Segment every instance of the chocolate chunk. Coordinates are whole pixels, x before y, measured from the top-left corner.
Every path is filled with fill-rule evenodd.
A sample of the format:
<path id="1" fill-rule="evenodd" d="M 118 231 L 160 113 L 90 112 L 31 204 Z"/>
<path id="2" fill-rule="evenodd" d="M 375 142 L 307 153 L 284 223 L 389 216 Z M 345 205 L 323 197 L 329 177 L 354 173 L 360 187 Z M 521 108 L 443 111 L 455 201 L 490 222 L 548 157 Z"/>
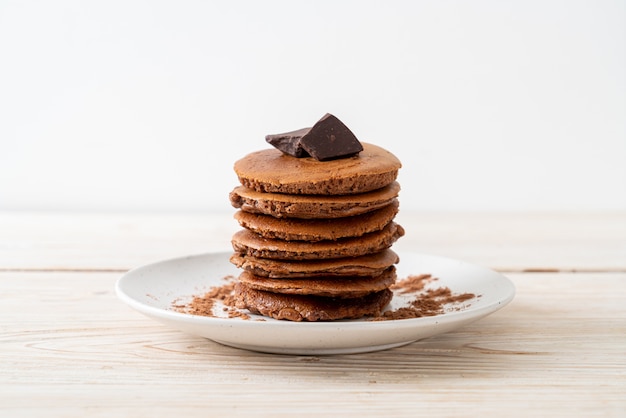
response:
<path id="1" fill-rule="evenodd" d="M 310 155 L 318 160 L 322 161 L 347 157 L 358 153 L 364 149 L 354 134 L 337 118 L 330 114 L 325 114 L 300 140 L 300 146 Z"/>
<path id="2" fill-rule="evenodd" d="M 330 114 L 326 114 L 311 128 L 305 128 L 281 134 L 269 135 L 266 136 L 266 141 L 281 151 L 289 155 L 300 158 L 310 156 L 320 161 L 324 161 L 352 156 L 362 151 L 363 147 L 354 134 L 337 118 Z"/>
<path id="3" fill-rule="evenodd" d="M 265 139 L 270 144 L 281 151 L 289 155 L 300 158 L 310 156 L 301 146 L 300 139 L 312 128 L 303 128 L 298 130 L 280 134 L 266 135 Z"/>

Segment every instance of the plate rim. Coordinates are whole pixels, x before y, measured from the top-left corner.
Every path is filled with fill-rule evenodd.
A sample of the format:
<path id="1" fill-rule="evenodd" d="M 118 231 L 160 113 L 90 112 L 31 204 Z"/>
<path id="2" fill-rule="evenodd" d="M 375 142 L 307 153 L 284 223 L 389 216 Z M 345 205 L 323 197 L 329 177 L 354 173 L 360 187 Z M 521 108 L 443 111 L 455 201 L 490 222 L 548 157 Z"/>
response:
<path id="1" fill-rule="evenodd" d="M 499 280 L 510 288 L 506 296 L 477 308 L 470 307 L 459 311 L 453 311 L 438 315 L 404 319 L 392 319 L 381 321 L 364 320 L 310 321 L 297 322 L 268 318 L 264 321 L 244 320 L 240 318 L 230 318 L 196 315 L 169 310 L 149 305 L 132 297 L 123 290 L 124 282 L 140 271 L 158 267 L 160 265 L 183 262 L 204 257 L 230 256 L 233 251 L 215 251 L 198 253 L 164 259 L 132 268 L 116 280 L 115 287 L 115 292 L 119 299 L 137 311 L 146 315 L 150 314 L 165 319 L 177 319 L 191 321 L 199 325 L 231 326 L 235 321 L 238 327 L 263 327 L 326 328 L 337 328 L 338 324 L 342 328 L 359 328 L 365 324 L 372 328 L 387 328 L 391 326 L 397 326 L 401 328 L 415 328 L 422 324 L 426 326 L 432 323 L 441 324 L 453 322 L 459 317 L 481 318 L 504 307 L 514 299 L 516 292 L 516 288 L 513 282 L 505 275 L 490 268 L 449 257 L 410 251 L 396 251 L 402 259 L 408 256 L 414 257 L 416 256 L 434 259 L 447 263 L 458 263 L 474 268 L 478 268 L 499 276 Z"/>

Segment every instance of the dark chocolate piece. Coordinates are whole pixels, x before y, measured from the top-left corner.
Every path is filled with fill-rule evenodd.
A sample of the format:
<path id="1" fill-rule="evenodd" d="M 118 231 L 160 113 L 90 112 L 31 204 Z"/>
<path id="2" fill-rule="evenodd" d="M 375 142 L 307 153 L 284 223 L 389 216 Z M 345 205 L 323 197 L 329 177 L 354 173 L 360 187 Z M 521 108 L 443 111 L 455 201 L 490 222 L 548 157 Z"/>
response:
<path id="1" fill-rule="evenodd" d="M 354 134 L 337 118 L 330 114 L 326 114 L 311 128 L 303 128 L 298 130 L 280 134 L 266 135 L 266 141 L 284 153 L 298 158 L 310 156 L 320 161 L 324 161 L 329 160 L 348 157 L 356 154 L 364 149 Z"/>
<path id="2" fill-rule="evenodd" d="M 280 134 L 266 135 L 265 139 L 270 144 L 281 151 L 289 155 L 300 158 L 310 156 L 302 147 L 300 143 L 302 136 L 309 132 L 310 128 L 303 128 L 298 130 Z"/>
<path id="3" fill-rule="evenodd" d="M 337 118 L 330 114 L 326 114 L 306 133 L 299 139 L 299 146 L 303 148 L 309 155 L 320 161 L 342 158 L 355 155 L 364 149 L 354 134 Z"/>

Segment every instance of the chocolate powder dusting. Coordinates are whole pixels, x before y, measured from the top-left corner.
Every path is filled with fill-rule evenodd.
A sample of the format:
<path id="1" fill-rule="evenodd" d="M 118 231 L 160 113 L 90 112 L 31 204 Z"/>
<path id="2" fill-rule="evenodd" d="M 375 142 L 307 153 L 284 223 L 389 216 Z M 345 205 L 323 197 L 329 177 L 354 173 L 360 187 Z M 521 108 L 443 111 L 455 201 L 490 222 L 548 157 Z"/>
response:
<path id="1" fill-rule="evenodd" d="M 427 284 L 431 282 L 437 280 L 429 274 L 422 274 L 420 275 L 411 275 L 406 278 L 399 281 L 390 287 L 393 290 L 400 291 L 398 292 L 402 294 L 418 292 L 423 290 Z"/>
<path id="2" fill-rule="evenodd" d="M 195 295 L 190 302 L 183 304 L 176 302 L 171 307 L 178 312 L 194 315 L 203 316 L 215 317 L 214 308 L 216 302 L 221 302 L 223 306 L 223 310 L 227 313 L 229 318 L 235 318 L 250 319 L 249 315 L 240 311 L 235 308 L 235 300 L 234 295 L 235 277 L 230 275 L 223 278 L 226 283 L 220 286 L 213 287 L 205 293 L 201 295 Z"/>
<path id="3" fill-rule="evenodd" d="M 381 315 L 370 318 L 374 321 L 410 319 L 438 315 L 445 313 L 446 309 L 450 309 L 450 305 L 459 304 L 477 297 L 474 293 L 455 294 L 447 287 L 426 289 L 426 287 L 438 279 L 429 274 L 421 274 L 419 275 L 411 275 L 395 283 L 389 288 L 399 294 L 416 293 L 416 297 L 408 305 L 397 309 L 383 312 Z M 235 307 L 234 289 L 236 281 L 234 276 L 227 276 L 223 278 L 225 284 L 213 287 L 203 294 L 194 296 L 190 302 L 184 303 L 176 301 L 172 304 L 172 308 L 178 312 L 202 316 L 216 317 L 214 310 L 216 302 L 221 302 L 223 311 L 231 318 L 251 319 L 248 313 L 243 312 Z M 460 310 L 462 307 L 452 305 L 452 310 Z"/>
<path id="4" fill-rule="evenodd" d="M 424 274 L 420 275 L 412 275 L 402 280 L 396 282 L 391 289 L 400 294 L 415 293 L 419 293 L 414 300 L 410 302 L 409 306 L 402 307 L 395 310 L 385 311 L 379 316 L 372 318 L 373 321 L 408 319 L 439 315 L 445 313 L 446 309 L 449 305 L 461 303 L 476 297 L 476 295 L 472 293 L 453 294 L 451 290 L 447 287 L 442 287 L 424 290 L 427 285 L 438 280 L 429 274 Z M 459 311 L 461 308 L 457 306 L 452 308 Z"/>

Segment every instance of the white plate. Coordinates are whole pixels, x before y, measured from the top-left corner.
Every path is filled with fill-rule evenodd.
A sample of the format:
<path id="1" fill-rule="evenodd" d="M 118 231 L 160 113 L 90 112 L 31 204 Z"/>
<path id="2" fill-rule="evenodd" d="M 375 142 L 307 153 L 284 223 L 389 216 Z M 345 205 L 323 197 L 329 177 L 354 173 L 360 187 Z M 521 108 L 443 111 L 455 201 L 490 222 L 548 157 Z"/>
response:
<path id="1" fill-rule="evenodd" d="M 508 278 L 491 270 L 456 260 L 423 254 L 399 253 L 400 263 L 396 266 L 399 280 L 408 276 L 428 273 L 438 278 L 430 287 L 447 287 L 454 293 L 472 293 L 480 296 L 450 308 L 446 313 L 435 316 L 398 320 L 373 321 L 365 319 L 327 322 L 295 322 L 275 320 L 252 315 L 250 319 L 197 316 L 178 312 L 171 307 L 175 301 L 187 301 L 212 287 L 224 284 L 223 277 L 238 274 L 239 270 L 229 262 L 230 253 L 225 252 L 191 256 L 158 262 L 131 270 L 118 280 L 115 290 L 120 299 L 138 311 L 173 328 L 210 339 L 225 345 L 257 351 L 274 353 L 312 355 L 356 353 L 381 350 L 399 346 L 456 329 L 479 319 L 503 307 L 514 298 L 515 287 Z M 389 308 L 395 309 L 407 303 L 407 296 L 396 294 Z"/>

